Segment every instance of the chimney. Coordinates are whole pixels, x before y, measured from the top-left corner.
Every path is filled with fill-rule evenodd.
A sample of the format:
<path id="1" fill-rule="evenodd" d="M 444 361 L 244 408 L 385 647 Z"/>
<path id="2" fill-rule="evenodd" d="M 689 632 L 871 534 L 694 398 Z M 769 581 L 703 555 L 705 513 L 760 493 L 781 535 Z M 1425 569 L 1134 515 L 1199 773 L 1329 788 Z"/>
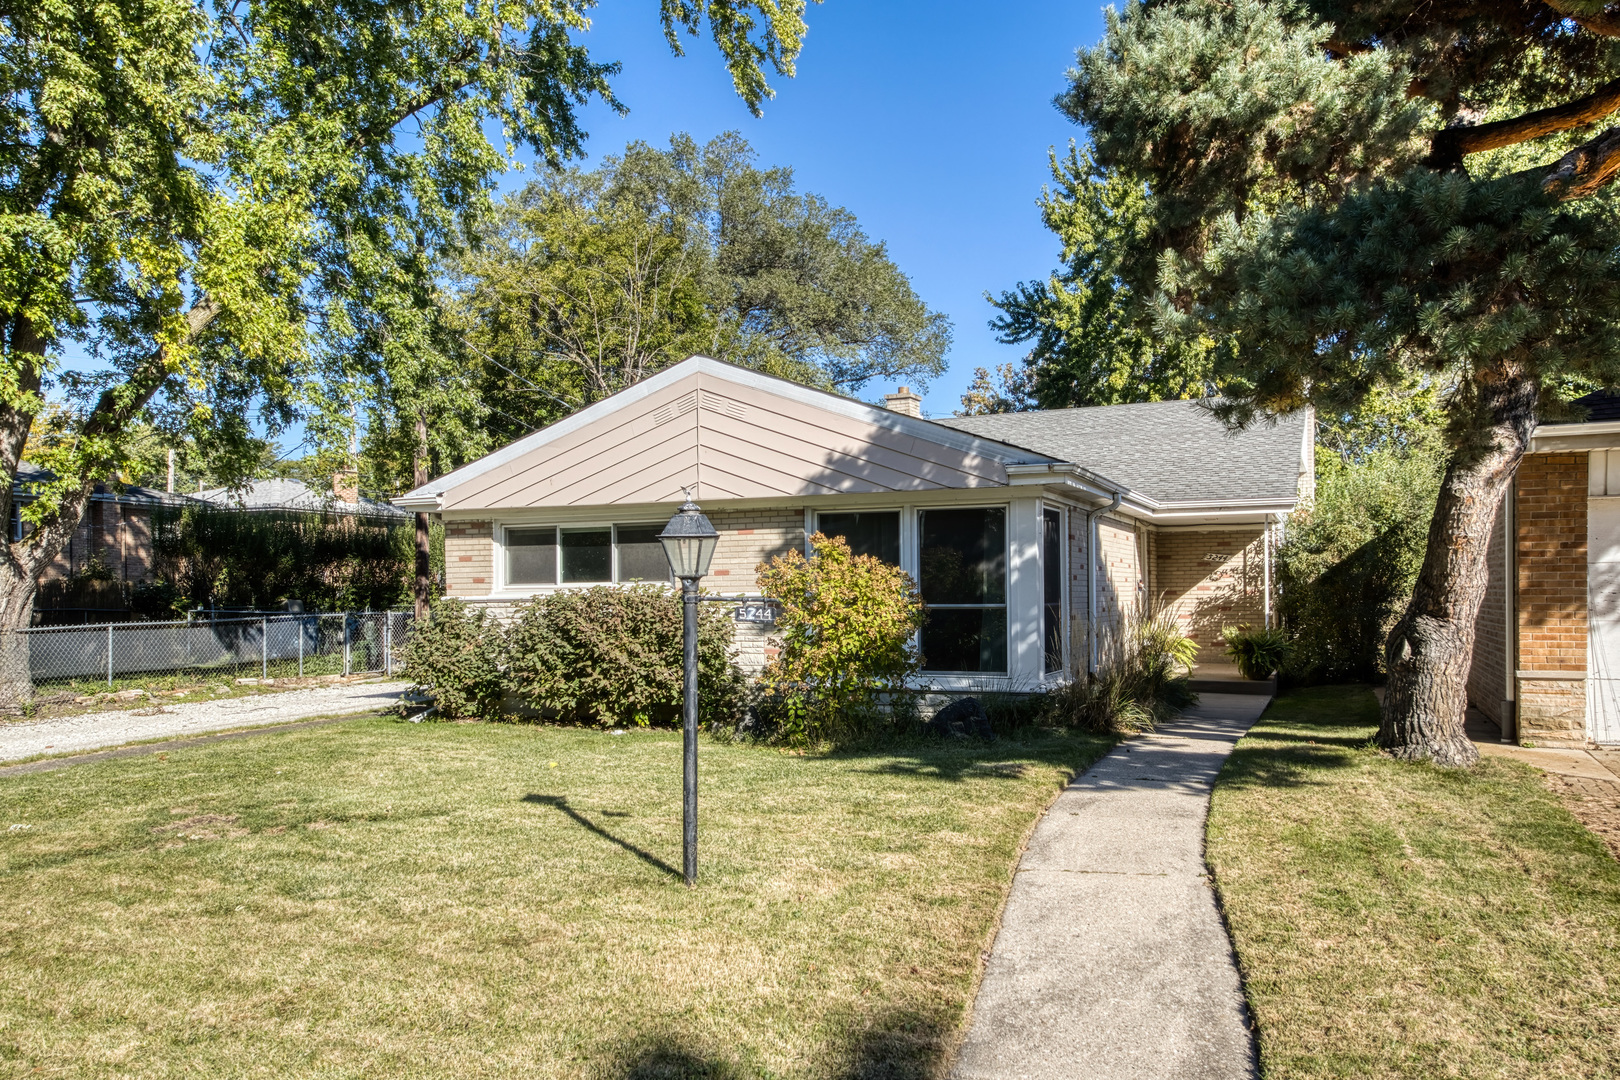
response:
<path id="1" fill-rule="evenodd" d="M 906 386 L 899 386 L 897 393 L 885 395 L 885 406 L 888 410 L 905 415 L 922 418 L 921 404 L 922 400 L 921 396 L 914 393 Z"/>
<path id="2" fill-rule="evenodd" d="M 333 494 L 338 501 L 348 503 L 355 503 L 359 502 L 358 483 L 358 470 L 345 470 L 333 473 Z"/>

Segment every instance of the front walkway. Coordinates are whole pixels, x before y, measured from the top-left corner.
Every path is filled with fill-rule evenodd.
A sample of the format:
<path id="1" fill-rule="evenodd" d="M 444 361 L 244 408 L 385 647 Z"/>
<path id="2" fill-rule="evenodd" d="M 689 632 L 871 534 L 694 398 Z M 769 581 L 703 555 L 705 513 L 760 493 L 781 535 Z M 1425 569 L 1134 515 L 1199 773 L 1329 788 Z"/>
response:
<path id="1" fill-rule="evenodd" d="M 166 706 L 157 709 L 108 711 L 59 718 L 0 725 L 0 761 L 13 761 L 43 755 L 63 755 L 130 743 L 243 727 L 279 724 L 313 717 L 383 710 L 395 704 L 411 683 L 404 681 L 372 681 Z"/>
<path id="2" fill-rule="evenodd" d="M 1204 827 L 1212 784 L 1238 738 L 1257 720 L 1269 697 L 1205 693 L 1199 706 L 1152 734 L 1128 739 L 1068 787 L 1042 818 L 1020 863 L 978 995 L 969 1031 L 952 1074 L 954 1080 L 1185 1078 L 1235 1079 L 1256 1076 L 1253 1045 L 1236 963 L 1204 864 Z"/>

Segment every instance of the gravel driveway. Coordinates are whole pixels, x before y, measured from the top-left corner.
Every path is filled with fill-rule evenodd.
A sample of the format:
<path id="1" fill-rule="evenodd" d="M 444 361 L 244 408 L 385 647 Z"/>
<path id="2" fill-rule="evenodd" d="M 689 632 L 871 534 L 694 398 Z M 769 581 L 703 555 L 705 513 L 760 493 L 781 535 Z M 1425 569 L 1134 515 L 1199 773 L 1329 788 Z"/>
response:
<path id="1" fill-rule="evenodd" d="M 107 711 L 53 719 L 0 725 L 0 761 L 13 761 L 43 754 L 69 754 L 147 740 L 184 736 L 225 729 L 277 724 L 314 717 L 381 710 L 390 707 L 411 684 L 406 681 L 373 682 L 325 686 L 276 693 L 174 705 L 154 709 Z"/>

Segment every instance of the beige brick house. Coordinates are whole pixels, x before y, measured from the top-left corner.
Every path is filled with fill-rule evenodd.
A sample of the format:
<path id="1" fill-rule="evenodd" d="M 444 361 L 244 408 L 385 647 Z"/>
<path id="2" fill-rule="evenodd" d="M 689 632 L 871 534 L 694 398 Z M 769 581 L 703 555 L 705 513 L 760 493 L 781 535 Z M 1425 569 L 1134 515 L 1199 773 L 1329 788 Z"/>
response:
<path id="1" fill-rule="evenodd" d="M 1206 648 L 1228 622 L 1271 620 L 1270 558 L 1279 526 L 1311 485 L 1314 430 L 1308 413 L 1231 435 L 1195 402 L 1172 402 L 931 420 L 921 417 L 920 398 L 903 388 L 882 408 L 705 358 L 694 357 L 395 500 L 398 507 L 441 513 L 446 527 L 446 588 L 449 593 L 498 612 L 535 593 L 590 584 L 668 580 L 668 569 L 656 536 L 689 487 L 722 536 L 705 589 L 749 596 L 760 561 L 803 545 L 814 530 L 846 536 L 856 550 L 892 561 L 916 578 L 930 617 L 920 639 L 929 684 L 939 688 L 1029 688 L 1085 670 L 1095 627 L 1118 622 L 1127 611 L 1167 605 Z M 770 631 L 744 626 L 738 636 L 745 666 L 764 662 Z"/>
<path id="2" fill-rule="evenodd" d="M 1579 400 L 1589 411 L 1586 422 L 1540 425 L 1498 512 L 1490 544 L 1490 579 L 1476 624 L 1476 644 L 1468 682 L 1470 702 L 1500 726 L 1504 738 L 1544 746 L 1620 745 L 1620 397 L 1599 393 Z"/>

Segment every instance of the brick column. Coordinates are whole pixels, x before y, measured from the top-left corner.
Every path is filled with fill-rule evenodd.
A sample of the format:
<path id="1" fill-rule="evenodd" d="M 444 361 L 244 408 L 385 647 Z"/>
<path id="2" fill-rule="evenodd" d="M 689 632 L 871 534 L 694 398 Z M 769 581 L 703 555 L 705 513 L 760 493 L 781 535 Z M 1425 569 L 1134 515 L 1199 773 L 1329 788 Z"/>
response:
<path id="1" fill-rule="evenodd" d="M 1526 455 L 1519 467 L 1516 484 L 1518 628 L 1518 648 L 1516 666 L 1518 733 L 1521 740 L 1539 745 L 1586 745 L 1587 605 L 1587 518 L 1588 456 L 1584 451 Z"/>

